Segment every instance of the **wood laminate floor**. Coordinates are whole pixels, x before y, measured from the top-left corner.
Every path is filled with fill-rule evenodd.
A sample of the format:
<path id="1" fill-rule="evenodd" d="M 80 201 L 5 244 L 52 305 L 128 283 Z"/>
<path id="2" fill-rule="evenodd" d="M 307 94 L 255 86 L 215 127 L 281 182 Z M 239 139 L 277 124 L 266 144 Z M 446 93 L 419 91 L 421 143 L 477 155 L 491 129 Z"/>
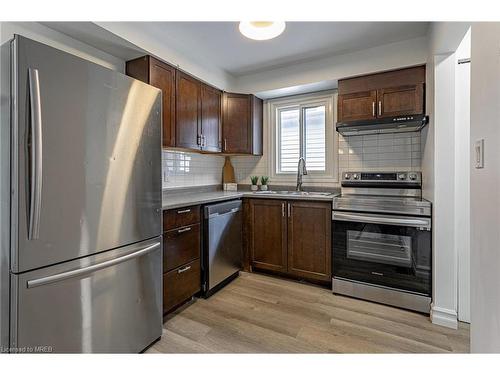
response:
<path id="1" fill-rule="evenodd" d="M 242 273 L 237 279 L 207 300 L 197 299 L 169 316 L 165 323 L 162 338 L 146 352 L 151 353 L 428 353 L 469 352 L 469 324 L 460 323 L 458 331 L 431 324 L 428 316 L 378 304 L 332 294 L 328 289 L 258 274 Z"/>

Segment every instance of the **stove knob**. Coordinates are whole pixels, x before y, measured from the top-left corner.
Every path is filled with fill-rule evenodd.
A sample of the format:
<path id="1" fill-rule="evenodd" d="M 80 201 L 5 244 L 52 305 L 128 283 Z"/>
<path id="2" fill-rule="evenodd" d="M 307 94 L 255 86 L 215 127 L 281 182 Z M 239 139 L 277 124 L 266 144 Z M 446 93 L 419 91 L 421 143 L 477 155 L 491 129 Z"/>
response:
<path id="1" fill-rule="evenodd" d="M 345 181 L 346 180 L 349 180 L 351 178 L 351 174 L 350 173 L 346 173 L 344 176 Z"/>
<path id="2" fill-rule="evenodd" d="M 406 180 L 407 176 L 407 174 L 405 173 L 401 173 L 399 174 L 398 175 L 398 180 Z"/>
<path id="3" fill-rule="evenodd" d="M 417 174 L 413 173 L 410 173 L 409 175 L 409 179 L 413 181 L 415 181 L 417 178 Z"/>
<path id="4" fill-rule="evenodd" d="M 353 179 L 355 180 L 359 180 L 359 176 L 360 178 L 359 174 L 355 173 L 354 175 L 353 173 Z"/>

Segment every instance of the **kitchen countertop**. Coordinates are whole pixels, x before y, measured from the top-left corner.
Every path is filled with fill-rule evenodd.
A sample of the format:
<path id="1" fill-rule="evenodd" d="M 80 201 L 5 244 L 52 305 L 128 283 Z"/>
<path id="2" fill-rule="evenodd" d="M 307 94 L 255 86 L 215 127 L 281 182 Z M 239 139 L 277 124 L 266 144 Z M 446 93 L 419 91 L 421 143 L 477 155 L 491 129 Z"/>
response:
<path id="1" fill-rule="evenodd" d="M 162 207 L 164 210 L 171 209 L 193 205 L 202 204 L 233 199 L 239 198 L 243 197 L 245 192 L 237 191 L 212 191 L 210 192 L 201 192 L 177 193 L 170 194 L 167 192 L 163 192 L 162 197 Z"/>
<path id="2" fill-rule="evenodd" d="M 162 195 L 162 210 L 173 209 L 193 205 L 204 204 L 240 198 L 244 197 L 248 198 L 271 199 L 307 200 L 316 201 L 332 201 L 337 194 L 333 193 L 329 195 L 292 195 L 275 193 L 277 194 L 266 194 L 256 193 L 249 191 L 217 191 L 201 192 L 169 193 L 168 191 L 164 191 Z"/>

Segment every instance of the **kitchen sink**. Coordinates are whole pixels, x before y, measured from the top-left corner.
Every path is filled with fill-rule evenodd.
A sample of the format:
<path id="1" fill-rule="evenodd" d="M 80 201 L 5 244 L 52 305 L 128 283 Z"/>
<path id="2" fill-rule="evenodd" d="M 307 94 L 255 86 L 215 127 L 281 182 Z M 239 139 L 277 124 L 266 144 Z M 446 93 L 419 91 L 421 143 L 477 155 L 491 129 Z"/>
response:
<path id="1" fill-rule="evenodd" d="M 295 191 L 285 191 L 270 190 L 266 191 L 258 191 L 253 193 L 253 194 L 260 195 L 281 195 L 300 196 L 328 196 L 333 195 L 333 193 L 327 192 L 317 192 Z"/>

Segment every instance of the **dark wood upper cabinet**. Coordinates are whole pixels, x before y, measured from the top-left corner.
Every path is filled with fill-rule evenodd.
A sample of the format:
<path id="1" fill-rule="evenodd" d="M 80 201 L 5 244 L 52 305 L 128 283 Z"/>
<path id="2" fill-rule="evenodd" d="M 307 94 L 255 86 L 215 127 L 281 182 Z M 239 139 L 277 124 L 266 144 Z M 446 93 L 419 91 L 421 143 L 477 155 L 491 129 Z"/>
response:
<path id="1" fill-rule="evenodd" d="M 368 120 L 376 118 L 376 111 L 377 91 L 375 90 L 363 92 L 339 95 L 338 100 L 338 121 L 344 122 L 356 120 Z"/>
<path id="2" fill-rule="evenodd" d="M 251 94 L 251 109 L 252 113 L 251 122 L 252 145 L 252 149 L 250 153 L 254 155 L 263 155 L 263 100 Z"/>
<path id="3" fill-rule="evenodd" d="M 287 210 L 289 215 L 288 220 L 288 258 L 287 269 L 289 274 L 300 277 L 322 281 L 331 281 L 331 204 L 323 202 L 293 201 L 289 201 Z"/>
<path id="4" fill-rule="evenodd" d="M 226 153 L 231 153 L 261 155 L 263 150 L 262 141 L 263 109 L 262 111 L 263 101 L 253 95 L 230 93 L 224 93 L 223 98 L 223 112 L 222 133 L 223 151 Z"/>
<path id="5" fill-rule="evenodd" d="M 423 114 L 423 105 L 424 91 L 423 84 L 416 84 L 414 85 L 407 85 L 382 89 L 377 90 L 377 98 L 379 102 L 378 116 L 382 118 L 387 117 L 400 116 L 410 114 Z"/>
<path id="6" fill-rule="evenodd" d="M 221 122 L 222 92 L 219 90 L 205 84 L 202 84 L 201 89 L 201 134 L 202 138 L 201 140 L 202 150 L 213 152 L 221 152 Z"/>
<path id="7" fill-rule="evenodd" d="M 181 148 L 200 149 L 201 145 L 201 83 L 194 78 L 178 70 L 176 73 L 176 146 Z"/>
<path id="8" fill-rule="evenodd" d="M 282 272 L 286 272 L 287 268 L 287 239 L 286 235 L 287 231 L 286 227 L 287 223 L 285 212 L 286 201 L 265 199 L 252 199 L 249 202 L 250 217 L 249 242 L 250 262 L 251 266 L 260 269 Z"/>
<path id="9" fill-rule="evenodd" d="M 169 65 L 150 56 L 143 56 L 143 57 L 126 62 L 126 74 L 134 78 L 138 79 L 155 87 L 161 89 L 162 93 L 162 145 L 165 147 L 175 147 L 175 76 L 176 69 Z"/>
<path id="10" fill-rule="evenodd" d="M 162 90 L 162 99 L 163 147 L 175 147 L 206 152 L 241 154 L 262 155 L 263 151 L 263 101 L 253 95 L 230 93 L 224 93 L 220 90 L 204 83 L 194 77 L 175 68 L 151 56 L 144 56 L 140 58 L 126 62 L 126 74 L 158 88 Z"/>
<path id="11" fill-rule="evenodd" d="M 339 80 L 338 117 L 338 122 L 345 122 L 367 120 L 408 115 L 415 115 L 424 114 L 425 92 L 425 65 L 408 68 Z"/>

